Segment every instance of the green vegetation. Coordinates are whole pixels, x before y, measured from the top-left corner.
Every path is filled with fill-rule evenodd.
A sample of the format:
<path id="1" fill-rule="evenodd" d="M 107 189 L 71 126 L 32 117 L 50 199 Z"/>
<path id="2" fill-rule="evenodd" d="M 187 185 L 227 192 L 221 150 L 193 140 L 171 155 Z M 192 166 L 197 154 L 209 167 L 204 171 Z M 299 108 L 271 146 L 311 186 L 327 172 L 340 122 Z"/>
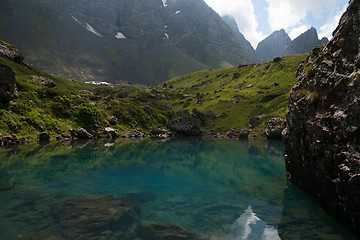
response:
<path id="1" fill-rule="evenodd" d="M 209 110 L 216 114 L 218 118 L 206 121 L 202 127 L 206 131 L 214 130 L 215 132 L 224 133 L 232 128 L 238 130 L 250 127 L 250 119 L 254 117 L 259 118 L 259 125 L 253 129 L 253 135 L 261 136 L 269 119 L 276 117 L 284 118 L 290 89 L 295 84 L 296 69 L 306 55 L 293 55 L 256 65 L 244 65 L 223 69 L 211 69 L 175 78 L 157 87 L 149 89 L 144 89 L 131 85 L 94 85 L 75 80 L 53 75 L 15 63 L 6 58 L 0 57 L 0 63 L 10 66 L 16 74 L 17 91 L 9 105 L 0 107 L 0 135 L 14 134 L 18 137 L 29 136 L 34 139 L 40 132 L 45 131 L 54 136 L 67 132 L 71 129 L 83 127 L 90 132 L 101 132 L 105 127 L 110 126 L 120 133 L 128 129 L 138 129 L 148 134 L 152 128 L 166 128 L 173 116 L 174 112 L 184 109 L 191 112 L 195 108 L 203 112 Z M 117 122 L 111 125 L 109 119 L 115 115 Z"/>
<path id="2" fill-rule="evenodd" d="M 204 126 L 205 130 L 213 129 L 217 132 L 225 132 L 231 128 L 238 130 L 249 127 L 250 118 L 260 116 L 260 125 L 254 129 L 254 133 L 258 135 L 263 133 L 268 119 L 276 117 L 284 118 L 287 107 L 287 101 L 291 87 L 296 83 L 296 71 L 301 61 L 305 59 L 306 55 L 294 55 L 285 57 L 280 60 L 271 61 L 256 65 L 243 65 L 242 66 L 216 70 L 212 69 L 194 73 L 176 78 L 169 81 L 164 84 L 153 89 L 153 91 L 169 96 L 169 100 L 164 100 L 164 103 L 171 105 L 175 112 L 182 109 L 186 109 L 190 111 L 195 108 L 201 111 L 211 110 L 220 117 Z"/>
<path id="3" fill-rule="evenodd" d="M 14 134 L 18 137 L 22 137 L 29 136 L 34 139 L 40 132 L 45 131 L 49 132 L 53 137 L 69 131 L 69 129 L 82 127 L 91 132 L 96 130 L 100 131 L 111 124 L 107 121 L 113 116 L 118 117 L 118 122 L 110 126 L 120 133 L 127 129 L 138 128 L 144 132 L 148 132 L 154 127 L 161 127 L 167 124 L 170 117 L 169 112 L 161 107 L 164 104 L 156 104 L 157 100 L 147 91 L 131 85 L 117 85 L 111 86 L 87 84 L 83 82 L 66 78 L 59 76 L 54 76 L 36 69 L 31 69 L 13 62 L 5 58 L 0 57 L 0 63 L 10 66 L 15 72 L 18 91 L 9 105 L 0 107 L 0 134 L 5 135 Z M 45 86 L 42 82 L 44 79 L 48 81 L 54 81 L 55 87 Z"/>

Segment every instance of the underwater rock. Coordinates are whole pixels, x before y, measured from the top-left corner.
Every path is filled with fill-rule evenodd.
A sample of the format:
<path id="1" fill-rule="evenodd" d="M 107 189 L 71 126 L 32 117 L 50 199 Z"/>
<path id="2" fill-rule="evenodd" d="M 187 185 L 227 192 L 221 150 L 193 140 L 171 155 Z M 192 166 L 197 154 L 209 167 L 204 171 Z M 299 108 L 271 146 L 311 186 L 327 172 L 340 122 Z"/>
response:
<path id="1" fill-rule="evenodd" d="M 124 193 L 124 197 L 137 200 L 137 201 L 143 203 L 141 202 L 146 202 L 151 201 L 155 199 L 155 193 L 151 190 L 143 190 L 141 191 L 133 192 L 129 192 L 125 194 Z"/>
<path id="2" fill-rule="evenodd" d="M 102 197 L 83 198 L 68 200 L 59 205 L 54 211 L 53 215 L 55 219 L 59 224 L 65 236 L 70 239 L 76 239 L 82 236 L 98 236 L 101 232 L 109 230 L 112 231 L 125 230 L 138 221 L 140 212 L 140 205 L 134 200 L 126 198 L 114 198 L 110 196 L 100 196 Z"/>
<path id="3" fill-rule="evenodd" d="M 196 240 L 200 239 L 196 236 L 196 234 L 187 229 L 184 228 L 180 226 L 178 226 L 168 222 L 164 222 L 166 223 L 142 223 L 139 227 L 138 232 L 142 239 L 147 240 Z"/>
<path id="4" fill-rule="evenodd" d="M 38 235 L 33 237 L 29 240 L 67 240 L 65 239 L 64 238 L 53 235 Z"/>

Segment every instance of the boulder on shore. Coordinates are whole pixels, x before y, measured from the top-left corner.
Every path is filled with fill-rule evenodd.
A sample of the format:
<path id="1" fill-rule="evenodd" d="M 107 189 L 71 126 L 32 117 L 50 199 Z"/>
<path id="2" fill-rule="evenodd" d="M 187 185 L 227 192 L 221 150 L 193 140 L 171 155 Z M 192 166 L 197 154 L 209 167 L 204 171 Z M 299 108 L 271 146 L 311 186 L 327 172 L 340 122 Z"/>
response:
<path id="1" fill-rule="evenodd" d="M 280 140 L 282 139 L 282 133 L 286 126 L 286 121 L 283 119 L 277 118 L 273 118 L 268 121 L 268 123 L 267 127 L 265 131 L 265 136 L 266 134 L 267 139 L 271 139 Z"/>

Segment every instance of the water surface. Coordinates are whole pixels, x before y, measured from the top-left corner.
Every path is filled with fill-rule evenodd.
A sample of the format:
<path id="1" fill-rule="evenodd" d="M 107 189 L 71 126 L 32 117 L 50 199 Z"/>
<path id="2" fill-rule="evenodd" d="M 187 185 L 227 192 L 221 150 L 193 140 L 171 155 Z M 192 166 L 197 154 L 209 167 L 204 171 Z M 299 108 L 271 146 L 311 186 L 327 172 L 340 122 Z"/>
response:
<path id="1" fill-rule="evenodd" d="M 40 239 L 35 236 L 56 236 L 60 239 L 135 239 L 137 228 L 132 229 L 131 236 L 113 229 L 109 231 L 104 230 L 88 235 L 69 234 L 59 223 L 59 212 L 54 210 L 66 200 L 87 197 L 109 196 L 133 198 L 140 204 L 141 214 L 139 222 L 169 222 L 190 229 L 203 239 L 219 240 L 264 239 L 356 239 L 353 235 L 325 213 L 319 206 L 300 190 L 286 180 L 283 157 L 285 148 L 281 142 L 273 141 L 245 141 L 202 139 L 174 139 L 166 141 L 121 142 L 113 144 L 106 144 L 102 142 L 93 142 L 70 145 L 59 143 L 46 146 L 24 146 L 16 150 L 3 150 L 0 154 L 0 239 Z"/>

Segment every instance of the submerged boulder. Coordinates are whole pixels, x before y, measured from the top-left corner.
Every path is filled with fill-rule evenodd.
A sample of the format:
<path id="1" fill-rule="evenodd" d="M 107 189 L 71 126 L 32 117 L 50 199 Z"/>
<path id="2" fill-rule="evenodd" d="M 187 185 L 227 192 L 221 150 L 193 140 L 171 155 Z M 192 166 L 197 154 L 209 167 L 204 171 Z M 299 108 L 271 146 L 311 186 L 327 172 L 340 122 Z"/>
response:
<path id="1" fill-rule="evenodd" d="M 54 215 L 65 236 L 70 239 L 86 239 L 86 236 L 97 236 L 104 231 L 111 231 L 126 230 L 130 226 L 136 223 L 139 219 L 140 209 L 139 205 L 135 200 L 124 198 L 114 198 L 110 196 L 101 196 L 103 197 L 81 198 L 68 200 L 60 204 L 54 211 Z"/>
<path id="2" fill-rule="evenodd" d="M 184 228 L 171 223 L 166 222 L 164 223 L 142 223 L 140 226 L 138 231 L 140 236 L 145 240 L 197 240 L 198 238 L 195 233 L 191 232 L 191 231 Z"/>
<path id="3" fill-rule="evenodd" d="M 332 39 L 327 45 L 315 48 L 303 63 L 298 68 L 296 85 L 291 90 L 288 109 L 286 116 L 287 127 L 284 131 L 284 139 L 287 153 L 285 161 L 289 179 L 316 198 L 325 209 L 343 223 L 349 226 L 360 236 L 360 107 L 360 1 L 351 0 L 348 8 L 342 17 Z"/>

